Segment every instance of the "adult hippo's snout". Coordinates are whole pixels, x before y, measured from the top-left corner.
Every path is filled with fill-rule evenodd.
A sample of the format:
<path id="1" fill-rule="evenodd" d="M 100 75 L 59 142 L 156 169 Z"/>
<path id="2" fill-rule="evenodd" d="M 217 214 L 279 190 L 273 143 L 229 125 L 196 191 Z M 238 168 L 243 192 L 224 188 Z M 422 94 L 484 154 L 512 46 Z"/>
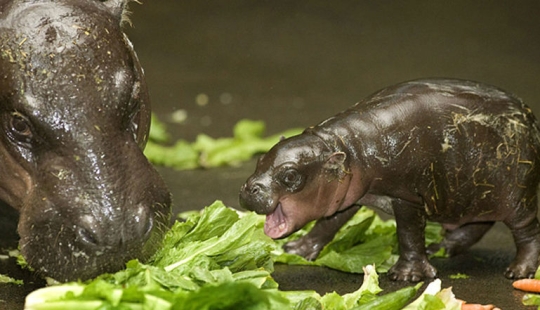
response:
<path id="1" fill-rule="evenodd" d="M 104 272 L 113 272 L 122 268 L 129 259 L 146 259 L 156 251 L 169 224 L 171 200 L 169 191 L 161 178 L 143 154 L 150 124 L 150 103 L 142 70 L 131 44 L 120 28 L 125 0 L 40 0 L 33 1 L 13 0 L 0 2 L 0 199 L 21 212 L 18 227 L 21 251 L 31 267 L 46 275 L 61 281 L 88 279 Z"/>
<path id="2" fill-rule="evenodd" d="M 20 246 L 22 253 L 32 267 L 59 280 L 87 279 L 105 272 L 113 272 L 124 267 L 126 261 L 134 258 L 145 259 L 149 258 L 160 244 L 163 234 L 167 229 L 170 213 L 170 195 L 158 174 L 146 160 L 136 143 L 133 141 L 109 150 L 109 154 L 100 151 L 102 159 L 98 161 L 91 160 L 94 156 L 66 158 L 51 154 L 52 158 L 39 164 L 40 172 L 34 177 L 35 182 L 23 204 L 18 230 L 21 237 Z M 106 144 L 97 146 L 107 148 Z"/>

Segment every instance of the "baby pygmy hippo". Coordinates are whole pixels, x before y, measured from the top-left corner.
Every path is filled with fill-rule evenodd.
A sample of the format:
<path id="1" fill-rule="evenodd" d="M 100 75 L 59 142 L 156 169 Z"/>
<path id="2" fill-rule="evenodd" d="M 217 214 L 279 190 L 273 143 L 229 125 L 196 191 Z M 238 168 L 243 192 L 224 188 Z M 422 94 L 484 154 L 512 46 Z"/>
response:
<path id="1" fill-rule="evenodd" d="M 241 188 L 240 201 L 242 207 L 266 215 L 265 233 L 272 238 L 286 237 L 312 220 L 318 220 L 312 231 L 301 239 L 288 243 L 285 249 L 313 260 L 339 229 L 358 209 L 357 204 L 378 208 L 396 216 L 400 254 L 399 260 L 389 271 L 390 279 L 413 281 L 436 277 L 436 270 L 427 259 L 424 235 L 426 220 L 442 223 L 447 232 L 441 245 L 450 256 L 462 252 L 478 241 L 498 220 L 504 222 L 512 232 L 517 249 L 516 257 L 505 272 L 507 278 L 532 277 L 536 271 L 540 249 L 540 228 L 537 216 L 537 189 L 540 179 L 540 126 L 529 108 L 519 99 L 495 87 L 470 81 L 447 79 L 431 79 L 406 82 L 380 90 L 352 107 L 306 130 L 301 134 L 281 141 L 259 160 L 255 172 Z"/>

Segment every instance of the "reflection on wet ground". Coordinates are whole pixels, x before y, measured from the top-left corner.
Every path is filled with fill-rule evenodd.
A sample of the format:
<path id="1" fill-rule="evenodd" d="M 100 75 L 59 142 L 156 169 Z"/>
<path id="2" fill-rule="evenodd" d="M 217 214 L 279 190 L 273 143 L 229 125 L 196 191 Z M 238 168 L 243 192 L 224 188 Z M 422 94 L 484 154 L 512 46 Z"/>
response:
<path id="1" fill-rule="evenodd" d="M 191 140 L 201 131 L 215 137 L 231 135 L 232 125 L 242 118 L 266 120 L 269 134 L 293 127 L 305 127 L 319 122 L 381 88 L 401 81 L 424 77 L 442 76 L 478 80 L 499 86 L 520 96 L 540 115 L 540 88 L 537 83 L 540 72 L 540 25 L 538 21 L 540 2 L 535 0 L 519 1 L 411 1 L 403 2 L 359 1 L 283 1 L 265 0 L 195 1 L 157 0 L 147 1 L 142 5 L 131 3 L 133 28 L 126 28 L 145 69 L 155 111 L 160 118 L 167 122 L 175 137 Z M 457 296 L 471 302 L 493 303 L 504 309 L 519 309 L 521 296 L 502 275 L 514 252 L 511 236 L 503 224 L 497 226 L 468 253 L 451 259 L 439 259 L 434 261 L 445 287 L 452 285 Z M 200 208 L 219 198 L 230 206 L 237 207 L 238 188 L 253 169 L 255 162 L 251 161 L 239 167 L 179 172 L 160 168 L 173 193 L 176 211 Z M 362 277 L 319 268 L 277 266 L 275 276 L 283 289 L 317 289 L 320 293 L 334 290 L 343 293 L 357 289 Z M 13 261 L 0 260 L 0 272 L 26 279 L 28 284 L 21 288 L 8 285 L 0 285 L 0 299 L 5 300 L 6 309 L 20 309 L 26 292 L 43 283 L 15 270 Z M 380 285 L 390 291 L 402 285 L 388 282 L 383 275 Z M 450 276 L 459 272 L 468 274 L 471 278 L 451 280 Z"/>

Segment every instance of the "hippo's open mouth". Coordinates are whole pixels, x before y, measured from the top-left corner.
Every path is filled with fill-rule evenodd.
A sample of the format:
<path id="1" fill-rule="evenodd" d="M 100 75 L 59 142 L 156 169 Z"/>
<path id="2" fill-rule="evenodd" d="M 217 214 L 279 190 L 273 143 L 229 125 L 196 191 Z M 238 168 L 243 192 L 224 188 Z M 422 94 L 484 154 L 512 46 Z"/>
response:
<path id="1" fill-rule="evenodd" d="M 264 231 L 266 235 L 274 239 L 276 239 L 287 236 L 288 230 L 288 223 L 285 215 L 282 208 L 282 204 L 280 202 L 275 209 L 270 213 L 266 215 L 266 219 L 264 227 Z"/>

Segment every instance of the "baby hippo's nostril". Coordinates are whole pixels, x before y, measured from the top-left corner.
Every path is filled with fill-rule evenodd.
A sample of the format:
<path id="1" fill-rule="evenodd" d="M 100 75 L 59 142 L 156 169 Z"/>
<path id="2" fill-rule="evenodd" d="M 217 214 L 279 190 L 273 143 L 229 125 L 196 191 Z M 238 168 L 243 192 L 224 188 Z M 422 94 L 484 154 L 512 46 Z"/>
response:
<path id="1" fill-rule="evenodd" d="M 254 184 L 251 189 L 250 192 L 251 195 L 255 195 L 259 193 L 261 189 L 260 185 L 256 184 Z"/>
<path id="2" fill-rule="evenodd" d="M 263 190 L 263 186 L 260 182 L 253 180 L 249 179 L 248 181 L 241 186 L 241 192 L 243 196 L 255 195 L 260 194 Z"/>

